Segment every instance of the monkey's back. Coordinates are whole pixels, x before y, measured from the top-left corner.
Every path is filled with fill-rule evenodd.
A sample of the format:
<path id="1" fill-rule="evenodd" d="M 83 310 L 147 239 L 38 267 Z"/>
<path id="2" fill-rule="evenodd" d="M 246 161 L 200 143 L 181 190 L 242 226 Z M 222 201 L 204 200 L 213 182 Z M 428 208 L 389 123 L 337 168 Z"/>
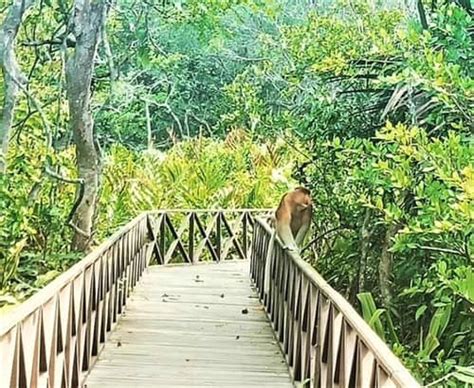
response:
<path id="1" fill-rule="evenodd" d="M 275 215 L 277 220 L 286 220 L 290 221 L 290 228 L 294 236 L 302 225 L 307 223 L 310 221 L 312 214 L 312 202 L 307 189 L 303 188 L 296 188 L 293 192 L 287 193 L 283 196 L 277 209 Z"/>

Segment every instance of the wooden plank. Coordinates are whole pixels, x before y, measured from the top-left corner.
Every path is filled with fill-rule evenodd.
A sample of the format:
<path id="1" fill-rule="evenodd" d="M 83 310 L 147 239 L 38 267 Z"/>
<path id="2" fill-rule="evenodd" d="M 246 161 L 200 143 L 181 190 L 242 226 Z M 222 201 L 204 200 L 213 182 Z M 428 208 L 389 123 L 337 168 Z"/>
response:
<path id="1" fill-rule="evenodd" d="M 168 348 L 162 347 L 168 351 L 168 354 L 156 352 L 154 358 L 151 349 L 144 349 L 136 352 L 123 350 L 120 356 L 115 355 L 114 358 L 107 358 L 103 357 L 100 365 L 111 365 L 119 368 L 122 363 L 133 365 L 142 365 L 145 369 L 147 364 L 153 364 L 155 368 L 161 368 L 169 364 L 185 365 L 190 361 L 205 363 L 212 369 L 224 367 L 231 365 L 238 369 L 242 366 L 251 367 L 258 370 L 275 369 L 282 373 L 287 373 L 287 369 L 281 358 L 275 353 L 254 352 L 254 353 L 243 352 L 238 352 L 232 357 L 228 357 L 222 352 L 218 352 L 209 356 L 203 356 L 204 352 L 200 349 L 192 349 L 188 352 L 180 348 L 178 352 Z M 262 366 L 266 364 L 272 366 Z"/>
<path id="2" fill-rule="evenodd" d="M 189 304 L 198 303 L 212 305 L 226 305 L 253 306 L 260 307 L 261 305 L 257 297 L 256 296 L 236 295 L 230 295 L 225 293 L 219 293 L 218 291 L 202 294 L 204 293 L 190 293 L 186 294 L 186 299 L 182 298 L 183 293 L 177 292 L 167 292 L 163 294 L 155 293 L 146 293 L 141 290 L 138 290 L 132 294 L 131 301 L 133 301 L 136 296 L 145 298 L 145 300 L 150 301 L 150 297 L 161 299 L 164 303 L 171 302 L 178 304 Z"/>
<path id="3" fill-rule="evenodd" d="M 224 309 L 221 309 L 221 319 L 214 319 L 215 314 L 219 313 L 219 309 L 206 309 L 202 307 L 198 309 L 184 306 L 184 308 L 178 308 L 173 312 L 163 312 L 162 309 L 157 309 L 156 313 L 151 312 L 143 313 L 143 312 L 134 314 L 133 318 L 140 322 L 144 319 L 150 319 L 155 320 L 154 317 L 159 316 L 161 320 L 166 319 L 176 321 L 197 322 L 214 322 L 217 324 L 226 324 L 232 322 L 237 322 L 243 324 L 249 324 L 253 322 L 258 323 L 263 322 L 267 322 L 266 318 L 261 316 L 258 311 L 254 311 L 247 309 L 248 312 L 245 316 L 240 313 L 230 312 Z"/>
<path id="4" fill-rule="evenodd" d="M 143 387 L 211 386 L 218 387 L 292 387 L 287 367 L 264 311 L 249 281 L 248 261 L 230 261 L 193 266 L 150 267 L 129 300 L 123 317 L 117 325 L 86 381 L 87 387 L 128 387 L 132 385 Z"/>
<path id="5" fill-rule="evenodd" d="M 171 386 L 174 388 L 193 388 L 212 387 L 216 387 L 214 383 L 206 384 L 194 385 L 192 381 L 184 382 L 178 381 L 180 382 L 175 381 L 170 385 L 160 385 L 163 386 Z M 140 382 L 140 388 L 155 388 L 161 384 L 161 382 L 155 380 L 152 382 Z M 114 380 L 110 380 L 104 384 L 105 383 L 100 383 L 100 388 L 116 388 L 116 381 L 121 379 L 115 378 Z M 230 388 L 243 387 L 239 382 L 235 384 L 219 384 L 219 388 Z M 272 384 L 272 387 L 279 388 L 284 388 L 289 386 L 286 384 Z M 261 387 L 261 384 L 246 384 L 245 387 L 256 388 Z M 89 387 L 96 387 L 96 384 L 89 384 Z M 129 385 L 133 385 L 134 381 L 129 381 Z"/>

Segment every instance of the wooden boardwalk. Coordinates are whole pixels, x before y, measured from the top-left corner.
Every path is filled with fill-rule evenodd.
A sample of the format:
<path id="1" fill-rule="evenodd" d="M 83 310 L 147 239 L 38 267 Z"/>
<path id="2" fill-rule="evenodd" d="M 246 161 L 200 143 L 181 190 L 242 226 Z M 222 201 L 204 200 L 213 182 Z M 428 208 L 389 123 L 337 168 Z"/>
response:
<path id="1" fill-rule="evenodd" d="M 234 261 L 218 264 L 206 264 L 190 266 L 158 266 L 150 267 L 128 301 L 126 311 L 111 336 L 86 381 L 87 388 L 128 387 L 199 387 L 203 386 L 226 387 L 292 387 L 287 366 L 263 309 L 254 290 L 250 287 L 248 261 Z"/>
<path id="2" fill-rule="evenodd" d="M 351 305 L 338 293 L 302 258 L 283 248 L 278 239 L 272 239 L 273 231 L 254 211 L 238 209 L 228 211 L 222 210 L 183 210 L 146 212 L 136 217 L 83 259 L 0 320 L 0 387 L 21 388 L 60 387 L 64 388 L 177 387 L 292 387 L 290 373 L 296 384 L 319 388 L 331 386 L 380 387 L 417 387 L 421 386 Z M 256 289 L 265 301 L 265 311 L 250 285 L 249 266 Z M 177 254 L 192 265 L 177 266 L 170 264 Z M 229 257 L 250 258 L 242 261 L 226 262 Z M 274 335 L 273 327 L 285 353 L 284 358 Z M 215 261 L 201 264 L 204 254 Z M 150 260 L 163 265 L 149 267 Z M 266 310 L 274 325 L 269 325 Z"/>

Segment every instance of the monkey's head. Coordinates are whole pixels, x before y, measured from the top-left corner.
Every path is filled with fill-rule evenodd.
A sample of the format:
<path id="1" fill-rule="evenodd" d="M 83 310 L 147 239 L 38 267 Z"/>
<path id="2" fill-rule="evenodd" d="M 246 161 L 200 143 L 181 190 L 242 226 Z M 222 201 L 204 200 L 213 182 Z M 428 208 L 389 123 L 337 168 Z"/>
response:
<path id="1" fill-rule="evenodd" d="M 293 191 L 298 194 L 297 204 L 297 208 L 299 211 L 303 211 L 312 206 L 312 200 L 310 195 L 310 191 L 306 188 L 302 187 L 298 187 Z"/>
<path id="2" fill-rule="evenodd" d="M 308 196 L 310 196 L 311 195 L 310 190 L 304 187 L 300 186 L 298 187 L 296 187 L 295 190 L 296 191 L 300 192 Z"/>

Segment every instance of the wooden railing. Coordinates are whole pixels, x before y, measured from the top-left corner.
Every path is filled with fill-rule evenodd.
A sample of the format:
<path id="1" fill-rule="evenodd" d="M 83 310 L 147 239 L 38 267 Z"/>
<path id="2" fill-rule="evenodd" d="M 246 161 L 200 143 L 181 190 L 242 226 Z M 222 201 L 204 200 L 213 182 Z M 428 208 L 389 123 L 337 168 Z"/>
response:
<path id="1" fill-rule="evenodd" d="M 106 241 L 97 249 L 9 314 L 0 319 L 0 387 L 77 387 L 95 360 L 109 333 L 112 329 L 123 310 L 130 291 L 134 287 L 150 260 L 152 244 L 148 216 L 144 214 L 136 218 Z"/>
<path id="2" fill-rule="evenodd" d="M 158 264 L 177 263 L 194 263 L 207 260 L 221 261 L 231 258 L 243 259 L 247 257 L 255 214 L 264 215 L 269 210 L 237 210 L 233 211 L 217 210 L 164 210 L 140 215 L 116 233 L 90 254 L 10 313 L 0 318 L 0 388 L 71 387 L 80 386 L 124 309 L 129 295 L 145 269 L 154 258 Z"/>
<path id="3" fill-rule="evenodd" d="M 230 259 L 247 259 L 255 216 L 263 216 L 271 213 L 272 209 L 236 209 L 234 210 L 162 210 L 149 213 L 150 220 L 156 242 L 155 249 L 155 255 L 159 264 L 180 263 L 195 263 L 201 261 L 214 261 L 218 262 Z"/>
<path id="4" fill-rule="evenodd" d="M 259 292 L 259 296 L 266 309 L 276 336 L 286 357 L 293 379 L 309 387 L 396 387 L 411 388 L 419 387 L 417 382 L 404 367 L 398 359 L 345 299 L 325 282 L 323 278 L 307 263 L 298 256 L 282 248 L 281 244 L 276 238 L 272 247 L 270 247 L 272 231 L 264 221 L 257 219 L 254 228 L 251 255 L 251 276 Z M 269 275 L 265 280 L 265 263 L 268 249 L 271 249 Z"/>

